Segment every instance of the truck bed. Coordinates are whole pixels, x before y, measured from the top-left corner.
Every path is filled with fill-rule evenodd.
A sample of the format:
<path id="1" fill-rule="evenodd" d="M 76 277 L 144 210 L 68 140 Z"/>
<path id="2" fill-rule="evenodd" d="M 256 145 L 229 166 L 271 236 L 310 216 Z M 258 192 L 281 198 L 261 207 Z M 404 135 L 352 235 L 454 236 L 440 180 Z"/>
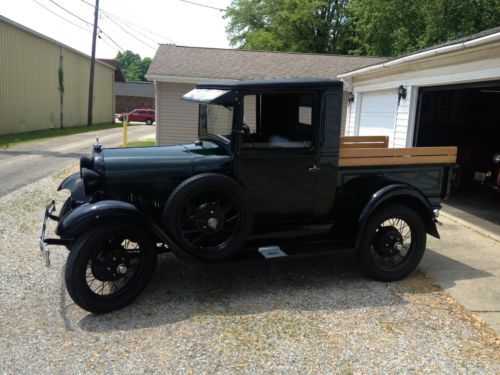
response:
<path id="1" fill-rule="evenodd" d="M 390 180 L 406 183 L 417 188 L 428 197 L 432 205 L 438 207 L 449 192 L 451 174 L 451 167 L 456 161 L 457 147 L 424 147 L 402 148 L 388 148 L 388 137 L 382 136 L 361 136 L 359 137 L 341 137 L 341 142 L 339 162 L 338 186 L 344 187 L 352 179 L 363 177 L 383 177 Z"/>

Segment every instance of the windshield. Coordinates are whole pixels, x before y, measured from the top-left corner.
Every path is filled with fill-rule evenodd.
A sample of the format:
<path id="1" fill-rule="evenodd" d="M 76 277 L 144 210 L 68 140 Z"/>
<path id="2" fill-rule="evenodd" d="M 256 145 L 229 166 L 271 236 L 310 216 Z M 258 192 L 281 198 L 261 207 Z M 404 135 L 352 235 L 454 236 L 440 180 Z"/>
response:
<path id="1" fill-rule="evenodd" d="M 223 138 L 225 141 L 230 142 L 232 129 L 233 111 L 233 107 L 231 106 L 215 104 L 209 104 L 207 105 L 200 105 L 200 117 L 199 122 L 200 128 L 199 135 L 214 135 Z"/>

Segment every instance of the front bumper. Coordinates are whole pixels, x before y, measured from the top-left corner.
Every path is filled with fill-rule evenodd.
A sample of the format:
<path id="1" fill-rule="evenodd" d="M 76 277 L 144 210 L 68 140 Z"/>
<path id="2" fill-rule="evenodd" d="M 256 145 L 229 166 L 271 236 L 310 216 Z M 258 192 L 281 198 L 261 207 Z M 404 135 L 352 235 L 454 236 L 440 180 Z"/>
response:
<path id="1" fill-rule="evenodd" d="M 39 241 L 40 252 L 45 264 L 48 268 L 50 265 L 50 251 L 48 248 L 49 245 L 68 245 L 71 241 L 60 239 L 45 238 L 46 234 L 47 222 L 49 218 L 55 221 L 59 221 L 60 218 L 53 213 L 57 210 L 54 199 L 46 206 L 44 216 L 42 222 L 41 231 Z"/>

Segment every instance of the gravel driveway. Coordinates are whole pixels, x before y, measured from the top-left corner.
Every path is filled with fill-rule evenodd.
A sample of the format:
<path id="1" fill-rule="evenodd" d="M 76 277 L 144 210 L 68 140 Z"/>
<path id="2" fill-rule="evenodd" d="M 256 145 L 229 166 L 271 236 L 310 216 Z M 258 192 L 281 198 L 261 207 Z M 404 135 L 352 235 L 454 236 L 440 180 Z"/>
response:
<path id="1" fill-rule="evenodd" d="M 134 304 L 118 312 L 102 316 L 91 315 L 72 304 L 64 289 L 62 269 L 67 253 L 63 248 L 53 248 L 51 269 L 44 268 L 37 249 L 37 238 L 43 207 L 52 196 L 64 173 L 59 173 L 0 198 L 0 373 L 12 374 L 107 373 L 135 374 L 144 373 L 284 373 L 288 374 L 325 373 L 500 373 L 500 347 L 498 339 L 486 325 L 451 299 L 429 279 L 418 271 L 402 282 L 388 284 L 366 280 L 360 273 L 350 252 L 324 258 L 268 264 L 210 268 L 185 264 L 167 254 L 161 257 L 151 284 Z M 58 202 L 62 201 L 64 194 L 58 193 Z"/>

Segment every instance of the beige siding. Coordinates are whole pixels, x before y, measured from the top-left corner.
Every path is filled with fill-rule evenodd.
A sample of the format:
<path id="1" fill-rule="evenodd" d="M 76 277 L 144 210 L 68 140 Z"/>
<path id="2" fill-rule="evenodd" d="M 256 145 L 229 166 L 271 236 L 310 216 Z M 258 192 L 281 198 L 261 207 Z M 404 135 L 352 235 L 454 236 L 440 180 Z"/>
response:
<path id="1" fill-rule="evenodd" d="M 64 126 L 80 125 L 86 123 L 90 59 L 71 50 L 0 20 L 0 90 L 0 135 L 52 128 L 59 128 L 61 110 L 58 86 L 58 72 L 62 53 L 64 66 Z M 114 90 L 114 70 L 101 64 L 96 64 L 94 123 L 111 122 L 114 116 L 113 102 Z"/>
<path id="2" fill-rule="evenodd" d="M 157 92 L 158 101 L 156 110 L 159 115 L 157 119 L 158 132 L 157 141 L 159 145 L 169 145 L 191 143 L 197 139 L 198 127 L 198 105 L 194 103 L 181 100 L 182 95 L 193 89 L 196 85 L 192 84 L 157 82 Z"/>

